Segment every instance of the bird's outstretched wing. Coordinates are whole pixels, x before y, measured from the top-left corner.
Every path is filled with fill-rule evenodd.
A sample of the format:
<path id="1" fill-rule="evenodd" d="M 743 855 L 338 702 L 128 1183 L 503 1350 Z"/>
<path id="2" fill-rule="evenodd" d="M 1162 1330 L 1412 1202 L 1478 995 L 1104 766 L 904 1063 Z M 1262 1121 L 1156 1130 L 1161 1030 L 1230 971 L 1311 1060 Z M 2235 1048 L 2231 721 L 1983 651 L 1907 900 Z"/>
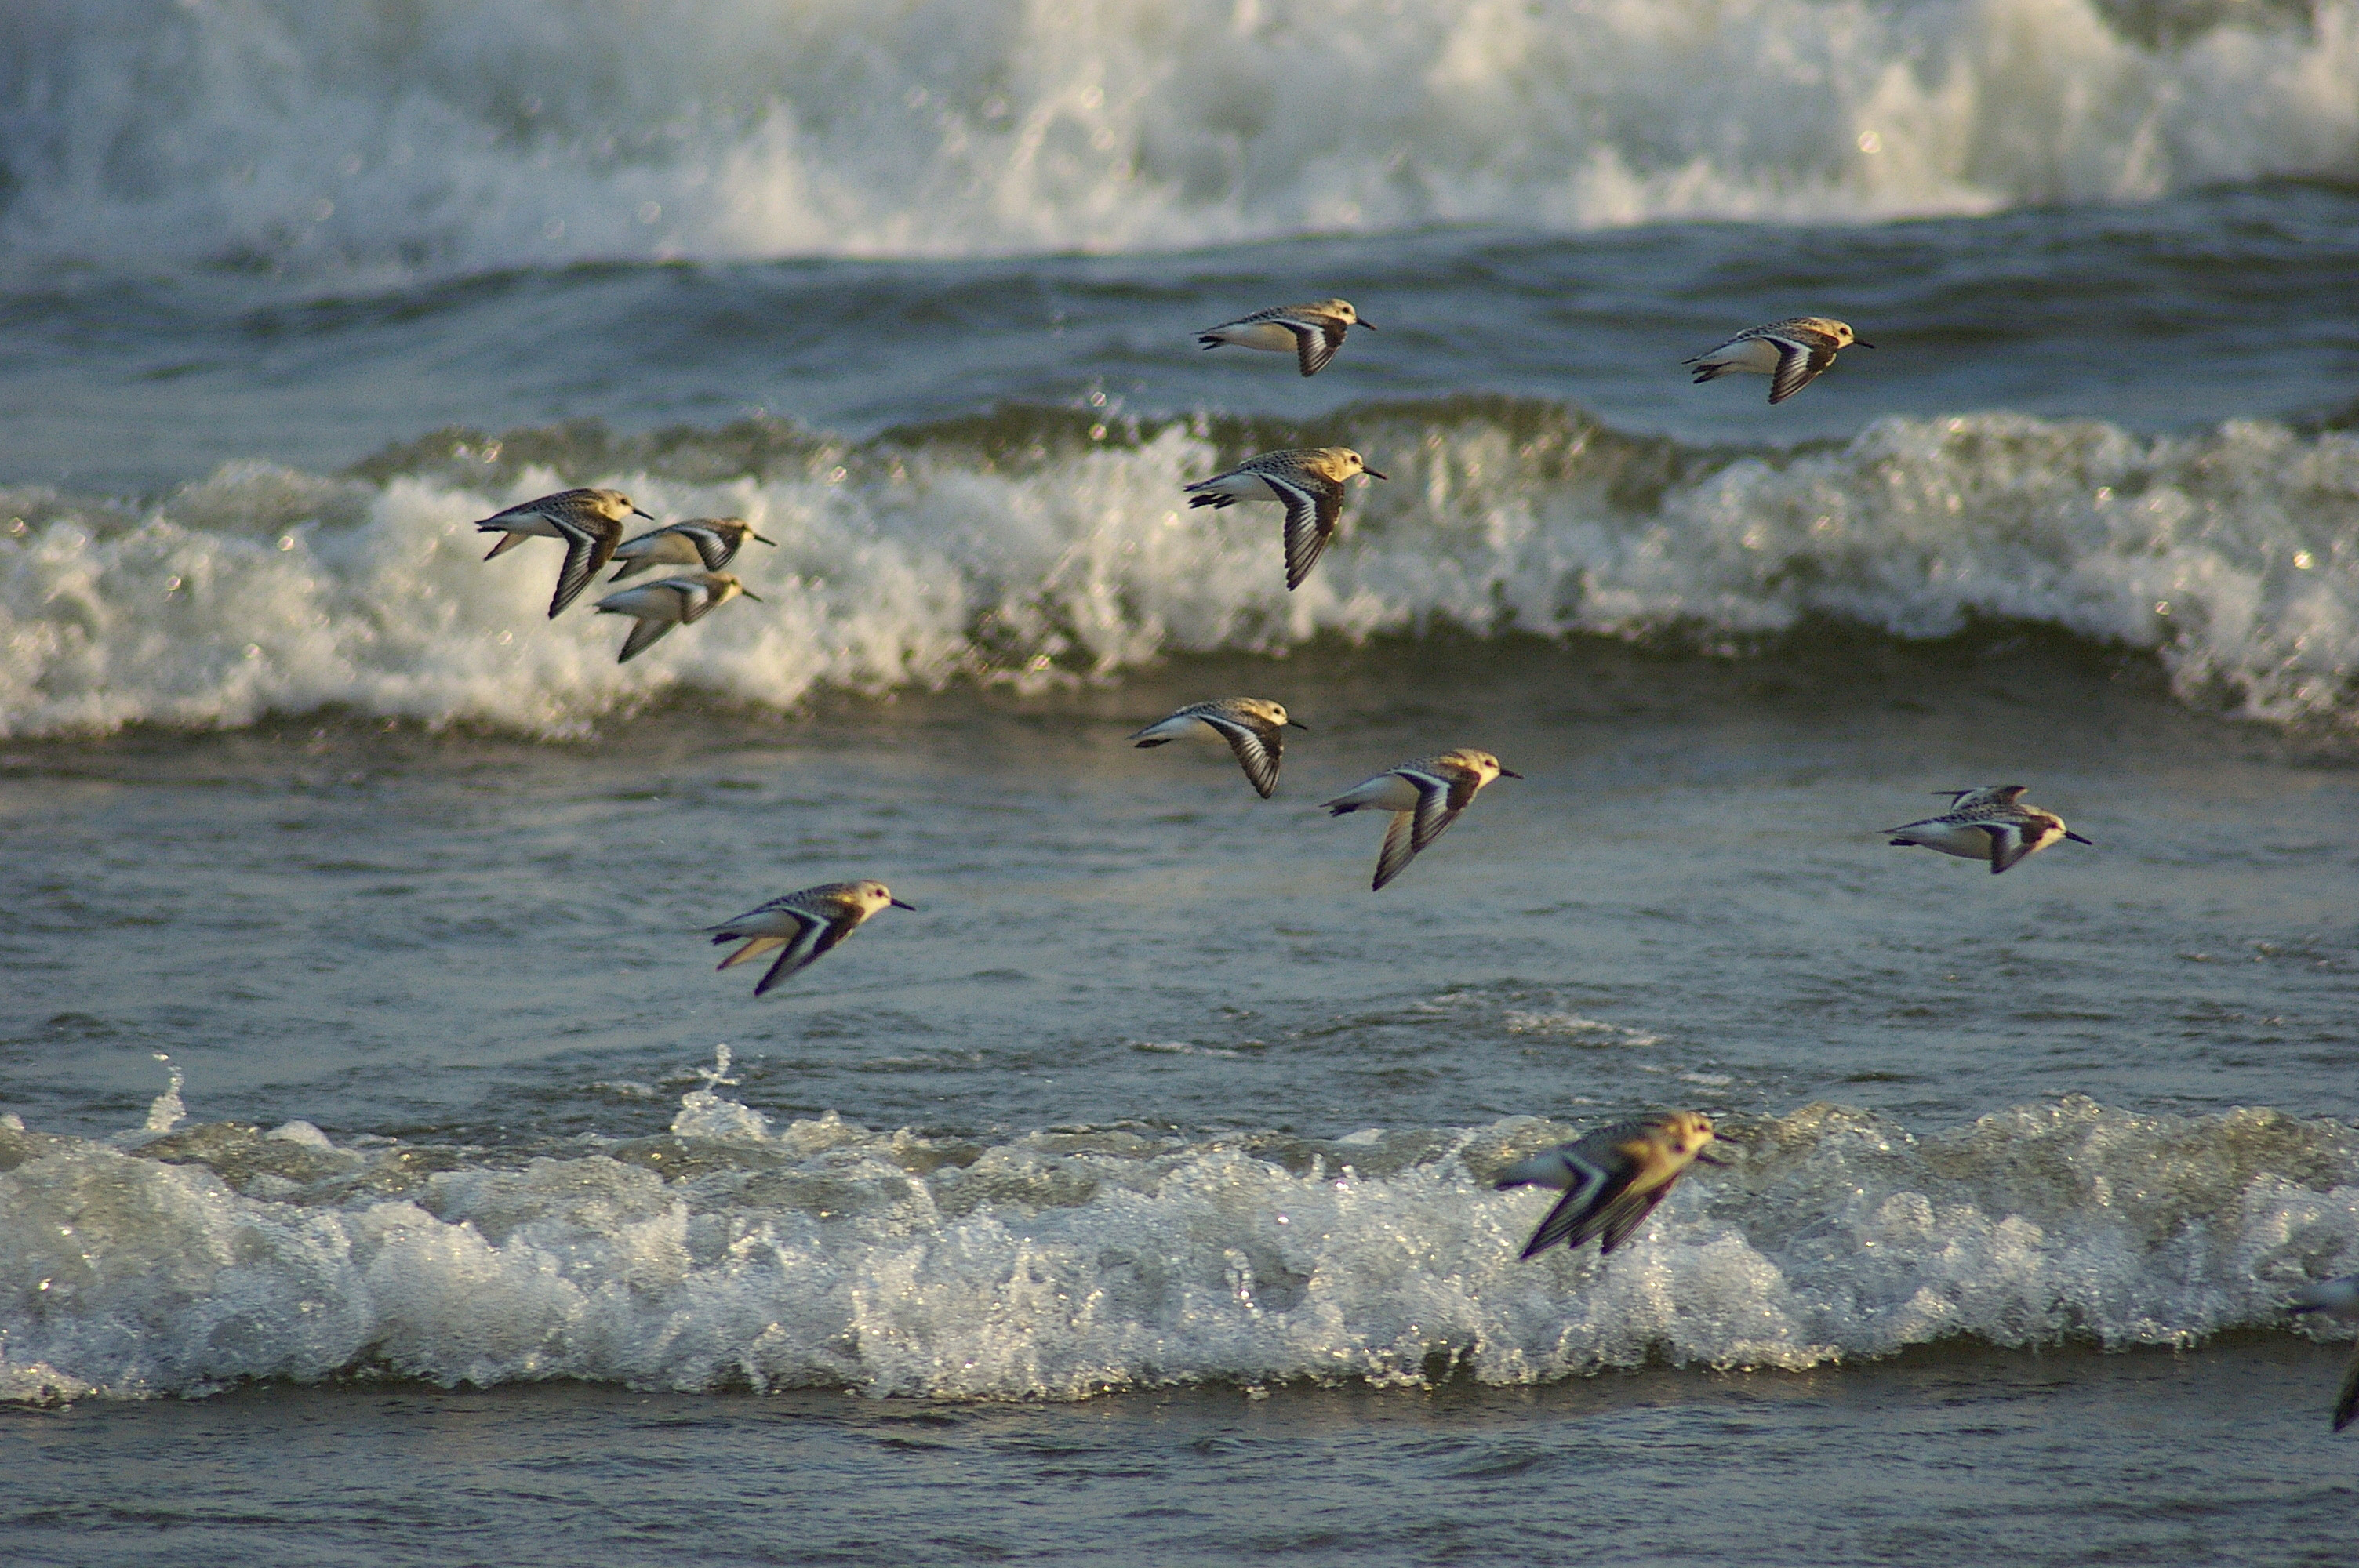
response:
<path id="1" fill-rule="evenodd" d="M 1809 340 L 1779 337 L 1769 339 L 1778 349 L 1779 360 L 1772 382 L 1768 402 L 1775 406 L 1794 395 L 1834 362 L 1838 347 L 1832 340 L 1814 336 Z"/>
<path id="2" fill-rule="evenodd" d="M 1260 476 L 1286 508 L 1284 536 L 1288 588 L 1292 591 L 1306 579 L 1335 530 L 1340 515 L 1342 486 L 1336 485 L 1313 489 L 1296 481 L 1265 474 Z"/>
<path id="3" fill-rule="evenodd" d="M 1345 341 L 1349 324 L 1336 318 L 1321 318 L 1310 321 L 1289 319 L 1284 322 L 1296 335 L 1300 374 L 1306 378 L 1313 376 L 1327 365 Z"/>
<path id="4" fill-rule="evenodd" d="M 1282 754 L 1282 739 L 1275 730 L 1267 732 L 1223 714 L 1208 713 L 1199 716 L 1226 740 L 1247 777 L 1262 798 L 1270 798 L 1276 788 Z"/>
<path id="5" fill-rule="evenodd" d="M 582 592 L 611 557 L 622 536 L 619 521 L 598 525 L 568 516 L 550 519 L 562 536 L 567 552 L 548 615 L 553 620 Z"/>
<path id="6" fill-rule="evenodd" d="M 1400 873 L 1417 853 L 1412 825 L 1414 812 L 1397 812 L 1393 814 L 1380 853 L 1371 890 L 1379 892 Z"/>

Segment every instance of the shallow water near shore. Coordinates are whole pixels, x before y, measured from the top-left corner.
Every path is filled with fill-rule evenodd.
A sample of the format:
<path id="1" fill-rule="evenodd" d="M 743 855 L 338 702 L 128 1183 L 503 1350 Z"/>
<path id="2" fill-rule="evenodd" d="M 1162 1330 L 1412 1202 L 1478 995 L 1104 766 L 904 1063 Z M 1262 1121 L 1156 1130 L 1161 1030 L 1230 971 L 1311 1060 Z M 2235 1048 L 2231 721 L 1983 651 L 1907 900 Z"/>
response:
<path id="1" fill-rule="evenodd" d="M 2359 1233 L 2347 821 L 2359 779 L 2345 742 L 2191 714 L 2146 663 L 2004 627 L 1919 646 L 1831 628 L 1739 659 L 1612 643 L 1430 639 L 1164 666 L 1115 685 L 828 703 L 799 718 L 675 705 L 557 745 L 354 722 L 17 745 L 0 757 L 0 811 L 40 829 L 6 871 L 18 972 L 78 977 L 70 1005 L 12 1008 L 10 1186 L 32 1295 L 6 1372 L 20 1397 L 195 1393 L 254 1379 L 389 1373 L 493 1384 L 564 1375 L 677 1389 L 851 1387 L 879 1395 L 1072 1398 L 1160 1381 L 1549 1381 L 1607 1366 L 1815 1367 L 1972 1336 L 1997 1345 L 2177 1345 L 2278 1324 L 2286 1290 L 2336 1267 Z M 1709 1108 L 1736 1141 L 1737 1165 L 1681 1185 L 1650 1249 L 1614 1259 L 1512 1260 L 1544 1203 L 1486 1190 L 1501 1164 L 1598 1118 L 1663 1103 Z M 1407 751 L 1437 722 L 1499 741 L 1520 767 L 1383 896 L 1365 891 L 1375 837 L 1308 804 Z M 2007 873 L 1887 844 L 1874 827 L 1939 786 L 1986 782 L 1997 735 L 2095 844 L 2059 846 Z M 758 1003 L 696 929 L 780 889 L 859 872 L 912 901 Z M 1217 743 L 1139 752 L 1121 737 L 1208 684 L 1280 691 L 1306 721 L 1275 801 L 1256 800 Z M 1914 694 L 1963 668 L 1965 697 L 1927 705 Z"/>
<path id="2" fill-rule="evenodd" d="M 1269 1126 L 1333 1136 L 1373 1123 L 1434 1124 L 1684 1092 L 1752 1111 L 1821 1098 L 1946 1123 L 2039 1094 L 2079 1091 L 2139 1112 L 2252 1103 L 2352 1115 L 2350 818 L 2359 784 L 2349 744 L 2189 715 L 2143 665 L 2006 628 L 1916 647 L 1828 628 L 1782 652 L 1717 662 L 1618 644 L 1448 640 L 1310 649 L 1287 661 L 1180 661 L 1106 688 L 828 704 L 805 718 L 675 706 L 562 746 L 440 735 L 332 717 L 208 737 L 139 734 L 0 750 L 0 814 L 38 829 L 5 872 L 18 897 L 51 911 L 11 938 L 20 973 L 65 975 L 104 950 L 66 1006 L 13 1008 L 17 1101 L 35 1126 L 90 1135 L 134 1122 L 158 1086 L 148 1049 L 170 1051 L 202 1103 L 264 1123 L 299 1116 L 332 1130 L 524 1138 L 660 1126 L 678 1094 L 594 1087 L 674 1079 L 727 1041 L 771 1108 L 968 1132 L 1144 1118 L 1187 1132 Z M 1499 783 L 1394 897 L 1366 893 L 1377 834 L 1310 806 L 1439 735 L 1495 744 L 1528 779 Z M 696 929 L 783 888 L 853 873 L 881 875 L 922 912 L 878 919 L 842 955 L 757 1006 L 739 976 L 701 977 Z M 2024 755 L 2042 758 L 2038 793 L 2098 844 L 2060 846 L 2009 873 L 1886 845 L 1874 828 L 1940 807 L 1931 789 L 1992 782 Z M 1205 690 L 1277 691 L 1302 718 L 1276 800 L 1256 801 L 1218 742 L 1136 752 L 1122 735 Z"/>
<path id="3" fill-rule="evenodd" d="M 1766 1558 L 1831 1564 L 2137 1561 L 2269 1564 L 2339 1563 L 2355 1489 L 2338 1446 L 2306 1408 L 2340 1360 L 2327 1349 L 2241 1339 L 2192 1357 L 1941 1351 L 1865 1371 L 1708 1379 L 1654 1368 L 1526 1390 L 1175 1390 L 1110 1397 L 1082 1407 L 877 1402 L 829 1395 L 693 1398 L 564 1386 L 461 1392 L 409 1387 L 256 1390 L 191 1403 L 93 1405 L 5 1417 L 16 1476 L 0 1517 L 26 1563 L 447 1563 L 454 1539 L 481 1560 L 514 1563 L 674 1561 L 684 1539 L 708 1563 L 864 1562 L 905 1554 L 961 1561 L 1427 1563 L 1568 1555 L 1612 1564 L 1723 1553 L 1735 1534 Z"/>

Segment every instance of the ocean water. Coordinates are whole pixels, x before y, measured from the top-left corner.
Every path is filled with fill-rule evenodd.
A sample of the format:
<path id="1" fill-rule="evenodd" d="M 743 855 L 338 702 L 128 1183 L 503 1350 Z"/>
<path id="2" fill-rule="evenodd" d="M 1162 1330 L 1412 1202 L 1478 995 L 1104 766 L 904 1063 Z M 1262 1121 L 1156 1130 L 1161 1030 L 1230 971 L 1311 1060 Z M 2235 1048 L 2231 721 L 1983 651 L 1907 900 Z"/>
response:
<path id="1" fill-rule="evenodd" d="M 1556 1549 L 1612 1563 L 1756 1546 L 1811 1563 L 2337 1562 L 2354 1488 L 2326 1416 L 2350 1330 L 2286 1317 L 2292 1287 L 2359 1266 L 2359 9 L 2349 4 L 1538 5 L 578 7 L 24 5 L 0 40 L 0 1379 L 11 1550 L 30 1562 L 866 1561 L 1471 1562 Z M 553 546 L 482 561 L 473 519 L 566 484 L 617 484 L 657 516 L 747 516 L 744 601 L 618 666 L 614 618 L 545 615 Z M 1625 1250 L 1516 1259 L 1548 1198 L 1489 1184 L 1505 1163 L 1606 1119 L 1665 1106 L 1713 1114 L 1734 1162 L 1687 1178 Z M 1284 589 L 1275 508 L 1187 509 L 1180 486 L 1256 449 L 1332 440 L 1383 469 L 1303 589 Z M 1388 890 L 1368 892 L 1379 827 L 1314 804 L 1393 762 L 1470 743 L 1516 768 Z M 862 875 L 909 900 L 768 998 L 698 932 L 779 892 Z M 1884 840 L 1950 788 L 2018 781 L 2082 833 L 2004 875 Z M 1690 387 L 1678 362 L 1757 319 L 1833 313 L 1874 343 L 1774 410 L 1757 377 Z M 1136 752 L 1124 735 L 1189 700 L 1266 695 L 1306 721 L 1266 803 L 1215 741 Z M 1340 292 L 1376 322 L 1310 382 L 1281 357 L 1196 351 L 1192 330 L 1257 306 Z"/>

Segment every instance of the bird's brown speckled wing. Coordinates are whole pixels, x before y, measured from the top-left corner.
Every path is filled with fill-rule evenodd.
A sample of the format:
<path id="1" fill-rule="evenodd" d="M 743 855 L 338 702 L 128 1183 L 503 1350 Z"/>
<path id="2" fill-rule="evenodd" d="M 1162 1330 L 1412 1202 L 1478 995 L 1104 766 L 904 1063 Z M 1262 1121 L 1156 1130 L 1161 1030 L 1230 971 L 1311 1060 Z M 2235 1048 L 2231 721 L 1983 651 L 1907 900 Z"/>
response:
<path id="1" fill-rule="evenodd" d="M 1266 731 L 1227 714 L 1208 712 L 1199 716 L 1227 741 L 1234 755 L 1256 792 L 1266 800 L 1274 794 L 1282 756 L 1282 740 L 1277 730 Z"/>
<path id="2" fill-rule="evenodd" d="M 1336 318 L 1322 318 L 1310 322 L 1289 320 L 1286 323 L 1296 334 L 1300 373 L 1304 378 L 1311 377 L 1327 365 L 1345 341 L 1349 325 Z"/>

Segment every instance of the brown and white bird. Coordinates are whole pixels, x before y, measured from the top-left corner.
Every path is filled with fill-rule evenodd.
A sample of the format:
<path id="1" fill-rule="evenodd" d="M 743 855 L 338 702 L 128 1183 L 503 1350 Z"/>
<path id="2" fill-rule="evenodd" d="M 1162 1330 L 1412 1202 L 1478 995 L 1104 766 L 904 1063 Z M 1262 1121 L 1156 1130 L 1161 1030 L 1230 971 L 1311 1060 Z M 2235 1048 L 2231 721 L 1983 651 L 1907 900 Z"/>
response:
<path id="1" fill-rule="evenodd" d="M 1352 303 L 1339 297 L 1307 304 L 1271 308 L 1207 330 L 1198 335 L 1199 345 L 1205 350 L 1229 345 L 1276 352 L 1296 351 L 1302 377 L 1312 377 L 1332 359 L 1353 325 L 1375 331 L 1374 324 L 1360 318 Z"/>
<path id="2" fill-rule="evenodd" d="M 619 545 L 613 553 L 613 560 L 623 564 L 608 581 L 620 582 L 636 574 L 660 566 L 701 566 L 705 571 L 719 572 L 727 567 L 748 538 L 772 546 L 777 543 L 761 535 L 742 518 L 692 518 L 642 534 Z"/>
<path id="3" fill-rule="evenodd" d="M 622 540 L 625 519 L 634 515 L 654 521 L 621 492 L 611 489 L 571 489 L 513 506 L 474 524 L 478 531 L 506 535 L 484 557 L 492 560 L 528 537 L 551 537 L 565 543 L 566 555 L 549 612 L 553 619 L 576 598 L 614 555 Z"/>
<path id="4" fill-rule="evenodd" d="M 1387 476 L 1366 467 L 1361 454 L 1345 447 L 1277 450 L 1257 455 L 1233 469 L 1185 486 L 1191 507 L 1225 508 L 1238 501 L 1275 497 L 1286 509 L 1284 541 L 1288 588 L 1292 591 L 1306 579 L 1338 526 L 1346 481 L 1359 474 L 1379 481 Z"/>
<path id="5" fill-rule="evenodd" d="M 1282 728 L 1309 729 L 1289 718 L 1284 707 L 1275 702 L 1255 697 L 1228 697 L 1189 705 L 1127 737 L 1143 750 L 1161 746 L 1186 734 L 1200 722 L 1226 741 L 1251 784 L 1265 800 L 1274 793 L 1282 759 Z"/>
<path id="6" fill-rule="evenodd" d="M 2359 1274 L 2352 1274 L 2299 1288 L 2288 1310 L 2296 1314 L 2318 1312 L 2346 1320 L 2359 1321 Z M 2355 1347 L 2344 1369 L 2332 1413 L 2332 1430 L 2340 1432 L 2359 1417 L 2359 1347 Z"/>
<path id="7" fill-rule="evenodd" d="M 2027 786 L 2017 784 L 1934 793 L 1951 796 L 1954 805 L 1948 813 L 1886 830 L 1895 847 L 1921 846 L 1961 858 L 1987 861 L 1994 875 L 2003 872 L 2028 856 L 2066 838 L 2087 846 L 2092 841 L 2068 828 L 2058 816 L 2019 802 Z"/>
<path id="8" fill-rule="evenodd" d="M 1772 406 L 1785 401 L 1833 363 L 1838 351 L 1846 347 L 1872 348 L 1875 345 L 1858 341 L 1849 324 L 1828 318 L 1808 317 L 1788 319 L 1751 328 L 1709 351 L 1682 362 L 1694 367 L 1693 384 L 1701 384 L 1732 373 L 1767 373 L 1772 377 L 1768 401 Z"/>
<path id="9" fill-rule="evenodd" d="M 728 922 L 706 928 L 716 946 L 740 940 L 744 945 L 716 966 L 720 971 L 783 948 L 753 993 L 758 998 L 832 949 L 875 914 L 888 906 L 915 911 L 913 906 L 893 896 L 886 884 L 871 880 L 821 884 L 781 896 Z"/>
<path id="10" fill-rule="evenodd" d="M 1532 1156 L 1499 1172 L 1495 1184 L 1501 1190 L 1531 1184 L 1565 1192 L 1529 1238 L 1520 1256 L 1527 1260 L 1560 1241 L 1574 1249 L 1602 1236 L 1601 1255 L 1609 1254 L 1634 1234 L 1691 1162 L 1725 1163 L 1704 1152 L 1716 1139 L 1711 1120 L 1700 1112 L 1678 1111 L 1649 1116 L 1605 1127 Z"/>
<path id="11" fill-rule="evenodd" d="M 641 585 L 603 598 L 596 604 L 596 612 L 629 615 L 636 622 L 619 652 L 617 663 L 626 663 L 679 625 L 691 624 L 738 595 L 761 603 L 761 597 L 745 589 L 734 576 L 727 573 L 700 572 Z"/>
<path id="12" fill-rule="evenodd" d="M 1382 890 L 1408 862 L 1445 831 L 1483 788 L 1498 777 L 1521 778 L 1521 774 L 1505 769 L 1492 753 L 1470 749 L 1457 749 L 1388 770 L 1321 804 L 1333 816 L 1368 808 L 1394 813 L 1381 850 L 1371 890 Z"/>

